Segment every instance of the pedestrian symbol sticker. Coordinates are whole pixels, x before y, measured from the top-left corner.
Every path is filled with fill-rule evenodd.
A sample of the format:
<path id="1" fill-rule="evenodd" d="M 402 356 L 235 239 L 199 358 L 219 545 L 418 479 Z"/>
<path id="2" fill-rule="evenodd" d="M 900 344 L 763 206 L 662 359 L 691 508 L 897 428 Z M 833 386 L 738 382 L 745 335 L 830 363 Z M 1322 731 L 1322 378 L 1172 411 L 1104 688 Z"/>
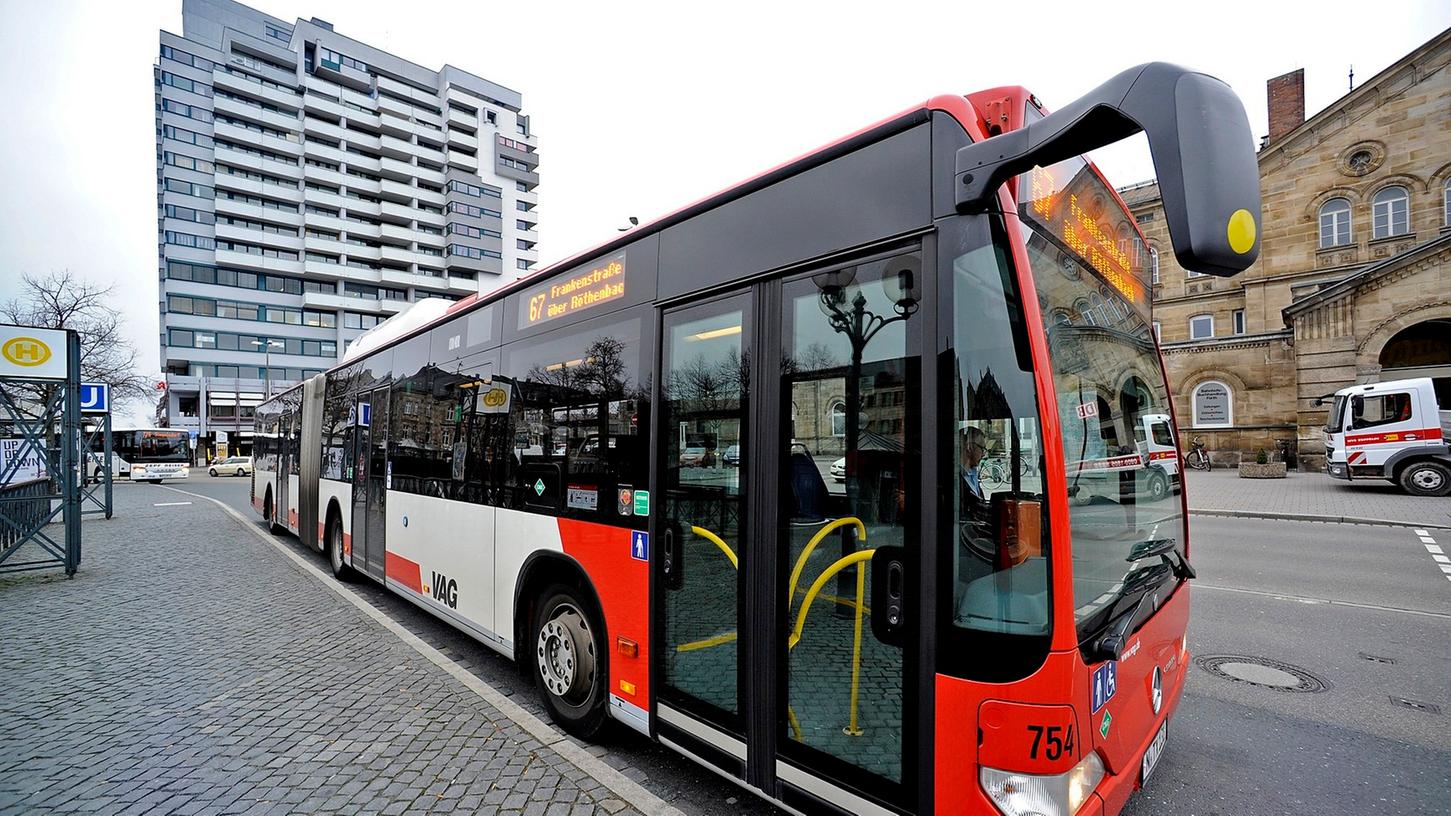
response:
<path id="1" fill-rule="evenodd" d="M 1098 667 L 1093 671 L 1091 694 L 1091 713 L 1097 713 L 1116 694 L 1116 661 L 1108 661 Z"/>
<path id="2" fill-rule="evenodd" d="M 648 561 L 649 555 L 649 538 L 648 533 L 639 531 L 631 531 L 631 557 L 637 560 Z"/>
<path id="3" fill-rule="evenodd" d="M 1100 730 L 1101 736 L 1106 739 L 1109 733 L 1112 720 L 1111 713 L 1109 712 L 1105 712 Z"/>
<path id="4" fill-rule="evenodd" d="M 541 478 L 536 480 L 536 482 L 533 487 L 536 495 L 541 496 L 545 491 L 545 485 Z"/>

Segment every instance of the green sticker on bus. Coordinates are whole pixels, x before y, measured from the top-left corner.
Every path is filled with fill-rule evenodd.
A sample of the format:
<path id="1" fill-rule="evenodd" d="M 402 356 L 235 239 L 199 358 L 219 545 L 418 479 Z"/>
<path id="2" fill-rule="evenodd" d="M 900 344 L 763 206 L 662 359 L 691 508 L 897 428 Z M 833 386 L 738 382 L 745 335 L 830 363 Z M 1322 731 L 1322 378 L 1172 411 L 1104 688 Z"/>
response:
<path id="1" fill-rule="evenodd" d="M 541 478 L 536 480 L 536 482 L 533 487 L 536 495 L 541 496 L 545 491 L 545 485 Z"/>
<path id="2" fill-rule="evenodd" d="M 1112 720 L 1111 714 L 1105 711 L 1100 731 L 1102 737 L 1107 738 Z"/>
<path id="3" fill-rule="evenodd" d="M 650 499 L 649 492 L 645 490 L 635 490 L 633 497 L 633 509 L 634 515 L 641 516 L 648 516 L 650 511 Z"/>

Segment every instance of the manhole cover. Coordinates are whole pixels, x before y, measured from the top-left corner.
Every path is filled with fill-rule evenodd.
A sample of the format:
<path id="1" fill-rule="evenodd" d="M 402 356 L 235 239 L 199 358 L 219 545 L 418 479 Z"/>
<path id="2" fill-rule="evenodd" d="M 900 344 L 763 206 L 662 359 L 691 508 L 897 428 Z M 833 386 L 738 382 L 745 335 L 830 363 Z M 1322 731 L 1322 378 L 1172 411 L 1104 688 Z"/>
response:
<path id="1" fill-rule="evenodd" d="M 1204 670 L 1219 677 L 1277 691 L 1308 693 L 1318 693 L 1328 688 L 1328 683 L 1303 669 L 1292 665 L 1264 658 L 1249 656 L 1223 655 L 1219 656 L 1200 656 L 1195 662 Z"/>

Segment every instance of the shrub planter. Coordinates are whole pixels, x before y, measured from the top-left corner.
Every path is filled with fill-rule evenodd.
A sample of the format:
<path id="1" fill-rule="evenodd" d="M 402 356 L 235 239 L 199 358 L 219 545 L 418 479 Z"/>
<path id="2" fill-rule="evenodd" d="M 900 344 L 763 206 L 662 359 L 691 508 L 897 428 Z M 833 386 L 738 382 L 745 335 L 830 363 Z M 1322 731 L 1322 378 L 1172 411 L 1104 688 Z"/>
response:
<path id="1" fill-rule="evenodd" d="M 1238 473 L 1241 478 L 1265 479 L 1272 478 L 1286 478 L 1287 474 L 1286 464 L 1282 462 L 1274 462 L 1263 464 L 1259 464 L 1252 462 L 1241 462 L 1238 467 Z"/>

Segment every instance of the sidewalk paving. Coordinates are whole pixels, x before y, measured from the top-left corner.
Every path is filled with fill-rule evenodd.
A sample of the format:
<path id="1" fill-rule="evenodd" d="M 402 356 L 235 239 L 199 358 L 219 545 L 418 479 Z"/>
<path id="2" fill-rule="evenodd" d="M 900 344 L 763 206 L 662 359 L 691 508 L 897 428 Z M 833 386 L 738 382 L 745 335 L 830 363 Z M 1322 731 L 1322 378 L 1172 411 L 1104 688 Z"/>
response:
<path id="1" fill-rule="evenodd" d="M 454 676 L 342 598 L 209 501 L 157 508 L 186 497 L 157 491 L 118 490 L 116 519 L 86 521 L 82 568 L 74 579 L 37 575 L 0 580 L 0 658 L 6 690 L 0 698 L 0 813 L 359 813 L 476 812 L 560 815 L 633 814 L 632 805 L 566 755 L 574 743 L 546 744 Z"/>
<path id="2" fill-rule="evenodd" d="M 1406 495 L 1390 482 L 1382 480 L 1359 480 L 1352 482 L 1334 479 L 1323 473 L 1292 472 L 1284 479 L 1241 479 L 1233 468 L 1206 472 L 1188 470 L 1185 489 L 1191 514 L 1275 518 L 1303 518 L 1319 520 L 1451 528 L 1451 499 Z"/>

